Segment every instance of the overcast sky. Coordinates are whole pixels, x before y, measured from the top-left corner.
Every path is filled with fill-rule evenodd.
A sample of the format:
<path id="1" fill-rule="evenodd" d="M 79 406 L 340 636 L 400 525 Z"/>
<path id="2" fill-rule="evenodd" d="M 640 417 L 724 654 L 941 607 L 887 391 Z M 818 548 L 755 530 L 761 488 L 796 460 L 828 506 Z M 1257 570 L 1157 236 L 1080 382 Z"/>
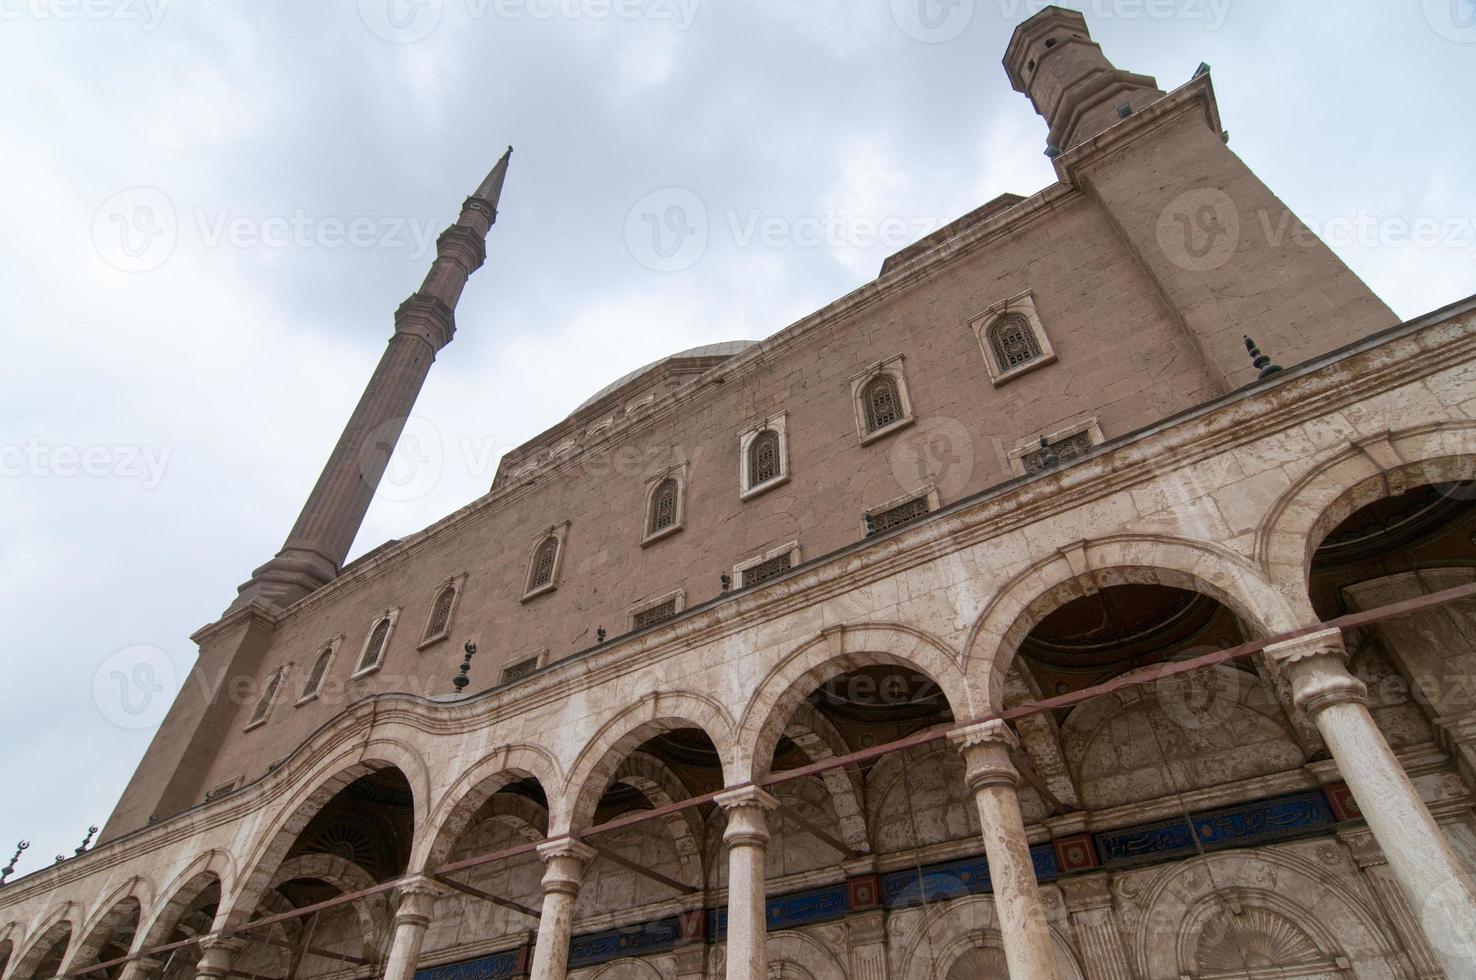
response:
<path id="1" fill-rule="evenodd" d="M 678 349 L 719 340 L 765 337 L 871 278 L 896 247 L 1006 191 L 1030 195 L 1052 182 L 1043 124 L 999 66 L 1012 26 L 1039 6 L 1020 0 L 506 0 L 0 0 L 0 215 L 0 326 L 0 590 L 7 670 L 0 734 L 0 864 L 21 836 L 34 841 L 19 870 L 34 871 L 104 822 L 144 749 L 166 701 L 139 695 L 187 674 L 196 651 L 187 636 L 224 610 L 241 582 L 279 547 L 390 333 L 393 309 L 420 284 L 437 234 L 509 142 L 517 147 L 488 258 L 458 309 L 458 336 L 436 364 L 417 408 L 419 449 L 432 463 L 376 499 L 354 553 L 418 529 L 485 492 L 501 453 L 541 431 L 618 374 Z M 1232 147 L 1406 319 L 1476 292 L 1476 127 L 1476 2 L 1470 0 L 1098 0 L 1082 5 L 1109 58 L 1172 89 L 1209 61 Z"/>

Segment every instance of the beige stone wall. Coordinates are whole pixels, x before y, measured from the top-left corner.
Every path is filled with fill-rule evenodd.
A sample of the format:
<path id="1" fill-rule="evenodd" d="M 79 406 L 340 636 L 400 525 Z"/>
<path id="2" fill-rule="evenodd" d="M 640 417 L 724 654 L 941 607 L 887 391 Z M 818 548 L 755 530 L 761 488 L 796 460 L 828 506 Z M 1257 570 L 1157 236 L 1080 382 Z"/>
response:
<path id="1" fill-rule="evenodd" d="M 84 937 L 127 895 L 143 908 L 140 948 L 154 941 L 176 892 L 206 869 L 222 878 L 225 896 L 215 927 L 245 921 L 269 892 L 287 845 L 318 806 L 368 768 L 394 764 L 411 782 L 417 820 L 412 870 L 447 862 L 473 801 L 515 775 L 536 777 L 550 798 L 549 835 L 588 826 L 592 802 L 639 742 L 665 727 L 701 727 L 721 751 L 728 786 L 753 778 L 806 692 L 829 677 L 868 663 L 906 663 L 938 681 L 960 720 L 985 714 L 1001 701 L 1014 645 L 1050 609 L 1086 591 L 1123 581 L 1154 581 L 1194 588 L 1224 600 L 1253 631 L 1278 632 L 1313 621 L 1304 586 L 1306 555 L 1342 512 L 1393 488 L 1476 473 L 1476 404 L 1465 381 L 1476 358 L 1476 317 L 1466 310 L 1442 322 L 1421 324 L 1323 365 L 1313 365 L 1104 452 L 978 500 L 776 583 L 559 666 L 510 688 L 451 703 L 389 693 L 349 708 L 245 789 L 99 847 L 84 858 L 39 872 L 0 891 L 0 938 L 17 937 L 5 977 L 25 977 L 26 952 L 65 923 Z M 1136 976 L 1176 976 L 1186 952 L 1155 938 L 1187 928 L 1203 894 L 1244 877 L 1248 904 L 1292 899 L 1310 918 L 1271 903 L 1253 917 L 1268 930 L 1290 915 L 1316 950 L 1337 950 L 1357 976 L 1400 975 L 1398 934 L 1367 901 L 1366 882 L 1334 861 L 1328 839 L 1134 872 L 1112 888 Z M 1182 799 L 1197 807 L 1259 797 L 1336 777 L 1330 765 L 1297 758 L 1295 735 L 1247 675 L 1247 692 L 1230 706 L 1265 739 L 1259 767 L 1246 768 L 1208 734 L 1189 740 L 1156 769 L 1138 761 L 1153 756 L 1152 725 L 1133 720 L 1153 707 L 1083 705 L 1063 727 L 1063 756 L 1095 830 L 1174 815 L 1183 802 L 1158 790 L 1190 780 Z M 859 808 L 873 849 L 909 860 L 977 850 L 954 759 L 921 751 L 917 758 L 874 770 L 856 808 L 818 782 L 784 791 L 841 837 Z M 1467 855 L 1471 797 L 1451 734 L 1429 739 L 1409 706 L 1375 697 L 1376 711 L 1417 785 Z M 621 842 L 675 878 L 700 872 L 718 901 L 723 883 L 710 839 L 644 828 Z M 580 910 L 580 929 L 677 906 L 669 899 L 630 907 L 644 892 L 621 871 L 598 870 Z M 839 875 L 835 862 L 798 835 L 783 833 L 770 858 L 771 892 Z M 439 917 L 428 950 L 467 954 L 469 936 L 528 928 L 512 916 L 482 910 Z M 1437 638 L 1421 646 L 1390 632 L 1387 658 L 1362 653 L 1354 666 L 1367 679 L 1447 648 Z M 496 828 L 474 829 L 482 843 L 545 833 L 544 825 L 509 812 Z M 538 868 L 526 862 L 489 872 L 489 881 L 531 899 Z M 981 898 L 959 913 L 984 940 L 972 955 L 988 959 L 990 929 Z M 888 923 L 888 957 L 898 957 L 919 928 Z M 1024 795 L 1032 835 L 1050 833 L 1038 800 Z M 924 777 L 921 787 L 898 788 L 899 768 Z M 1077 941 L 1055 913 L 1065 952 Z M 937 943 L 957 944 L 955 925 Z"/>

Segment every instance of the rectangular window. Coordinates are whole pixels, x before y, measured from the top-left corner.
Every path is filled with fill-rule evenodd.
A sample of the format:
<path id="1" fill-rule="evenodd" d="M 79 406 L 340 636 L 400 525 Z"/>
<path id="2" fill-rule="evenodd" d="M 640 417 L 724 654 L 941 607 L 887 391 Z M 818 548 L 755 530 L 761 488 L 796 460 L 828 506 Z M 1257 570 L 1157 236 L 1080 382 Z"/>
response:
<path id="1" fill-rule="evenodd" d="M 261 696 L 248 722 L 247 728 L 251 728 L 264 723 L 271 708 L 285 669 L 284 667 L 279 667 L 268 677 Z"/>
<path id="2" fill-rule="evenodd" d="M 539 669 L 539 657 L 533 657 L 514 664 L 506 668 L 503 673 L 503 683 L 508 684 L 530 676 Z"/>
<path id="3" fill-rule="evenodd" d="M 1090 450 L 1094 444 L 1090 430 L 1084 430 L 1054 441 L 1049 441 L 1050 448 L 1059 461 L 1064 462 L 1081 455 Z M 1044 451 L 1038 449 L 1022 457 L 1026 473 L 1035 472 L 1044 466 Z"/>
<path id="4" fill-rule="evenodd" d="M 636 613 L 633 618 L 633 629 L 637 630 L 658 624 L 675 617 L 678 613 L 676 597 L 672 597 L 664 602 Z"/>
<path id="5" fill-rule="evenodd" d="M 760 584 L 781 576 L 789 571 L 792 567 L 791 554 L 787 552 L 743 570 L 742 575 L 742 585 L 746 587 Z"/>
<path id="6" fill-rule="evenodd" d="M 921 496 L 872 515 L 868 524 L 868 534 L 879 534 L 910 523 L 924 517 L 930 512 L 928 496 Z"/>

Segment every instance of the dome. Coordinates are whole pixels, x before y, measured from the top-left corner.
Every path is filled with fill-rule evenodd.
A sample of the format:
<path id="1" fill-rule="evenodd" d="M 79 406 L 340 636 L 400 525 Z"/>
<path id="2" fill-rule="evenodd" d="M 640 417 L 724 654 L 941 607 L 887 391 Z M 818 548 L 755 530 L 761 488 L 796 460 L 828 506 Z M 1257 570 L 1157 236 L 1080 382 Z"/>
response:
<path id="1" fill-rule="evenodd" d="M 699 346 L 684 350 L 649 363 L 618 378 L 598 391 L 575 408 L 575 413 L 582 411 L 601 399 L 660 365 L 672 360 L 721 357 L 725 358 L 735 356 L 758 342 L 749 340 L 737 340 Z"/>

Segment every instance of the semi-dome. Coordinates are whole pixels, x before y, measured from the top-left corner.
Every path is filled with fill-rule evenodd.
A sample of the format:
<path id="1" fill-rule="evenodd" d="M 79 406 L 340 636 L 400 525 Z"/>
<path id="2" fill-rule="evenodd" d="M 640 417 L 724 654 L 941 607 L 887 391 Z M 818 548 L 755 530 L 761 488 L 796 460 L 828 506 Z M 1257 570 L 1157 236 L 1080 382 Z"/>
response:
<path id="1" fill-rule="evenodd" d="M 704 345 L 687 349 L 649 363 L 618 378 L 598 391 L 579 405 L 574 412 L 582 411 L 610 394 L 658 367 L 672 361 L 689 359 L 728 358 L 741 353 L 758 342 L 750 340 L 735 340 Z"/>

